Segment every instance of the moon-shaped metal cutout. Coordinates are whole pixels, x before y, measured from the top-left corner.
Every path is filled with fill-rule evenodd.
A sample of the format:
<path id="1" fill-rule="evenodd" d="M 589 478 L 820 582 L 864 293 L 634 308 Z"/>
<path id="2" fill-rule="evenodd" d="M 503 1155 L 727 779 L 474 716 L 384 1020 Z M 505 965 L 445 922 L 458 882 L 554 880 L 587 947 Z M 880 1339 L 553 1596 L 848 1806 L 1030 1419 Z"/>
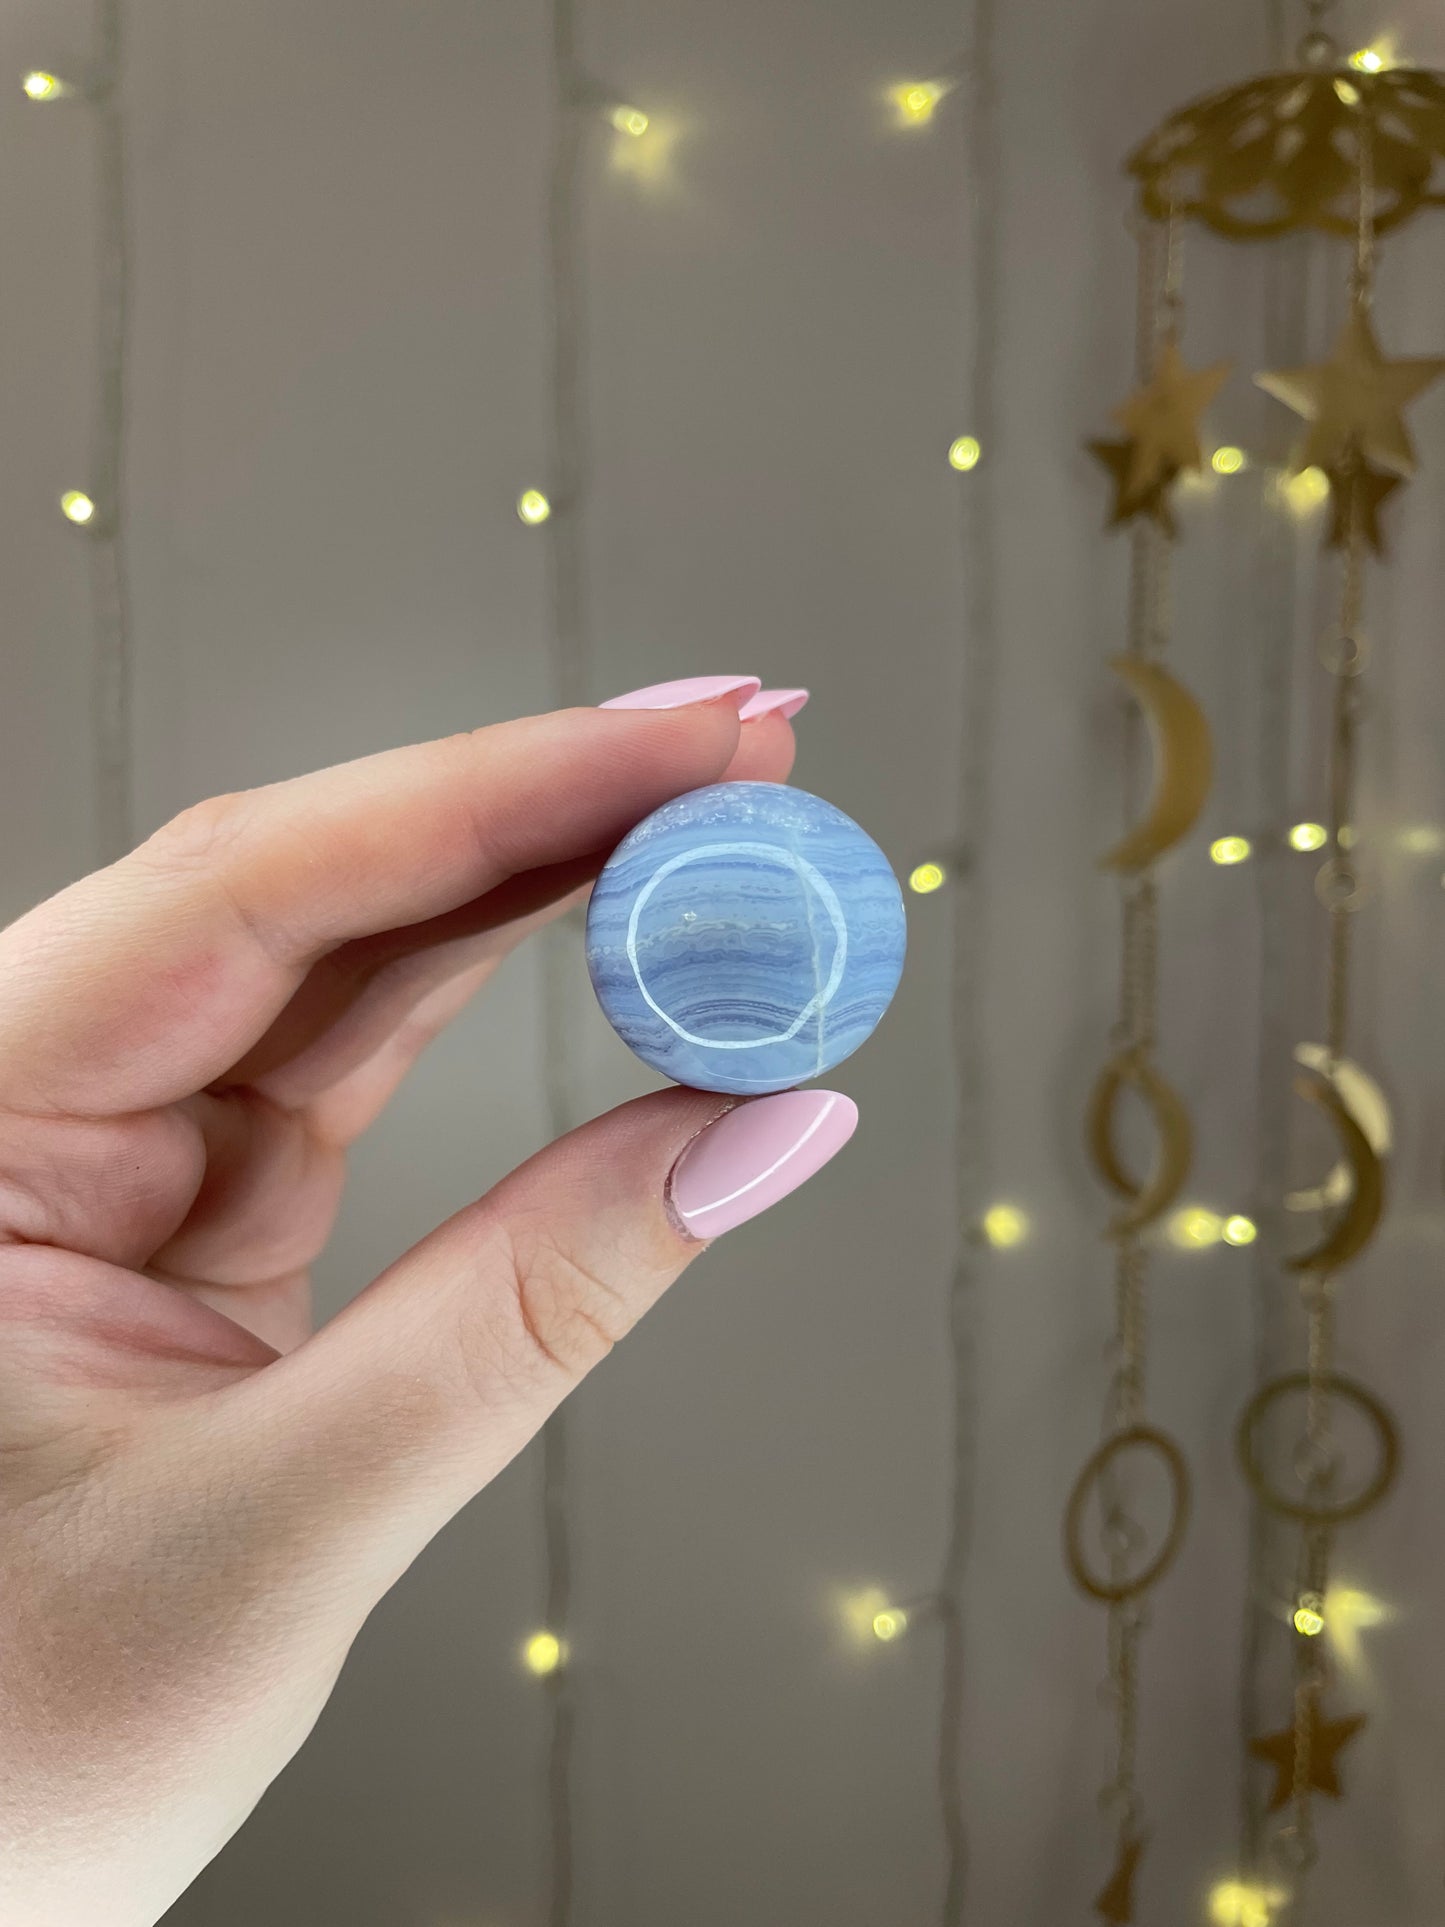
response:
<path id="1" fill-rule="evenodd" d="M 1108 1235 L 1118 1238 L 1141 1230 L 1161 1217 L 1178 1195 L 1188 1176 L 1192 1152 L 1192 1127 L 1182 1100 L 1147 1057 L 1130 1049 L 1108 1060 L 1095 1083 L 1086 1114 L 1086 1136 L 1089 1152 L 1104 1183 L 1130 1202 L 1109 1222 Z M 1112 1141 L 1116 1100 L 1125 1085 L 1139 1093 L 1150 1113 L 1157 1137 L 1156 1157 L 1149 1176 L 1141 1183 L 1126 1170 Z"/>
<path id="2" fill-rule="evenodd" d="M 1393 1146 L 1393 1127 L 1390 1106 L 1380 1085 L 1351 1058 L 1332 1060 L 1325 1045 L 1307 1042 L 1297 1045 L 1293 1054 L 1297 1063 L 1331 1079 L 1346 1107 L 1383 1163 Z M 1291 1212 L 1321 1212 L 1344 1204 L 1352 1195 L 1352 1177 L 1348 1165 L 1342 1160 L 1336 1162 L 1321 1184 L 1286 1193 L 1285 1206 Z"/>
<path id="3" fill-rule="evenodd" d="M 1107 665 L 1127 684 L 1148 719 L 1156 764 L 1154 787 L 1146 813 L 1100 861 L 1100 867 L 1129 874 L 1141 872 L 1188 833 L 1198 817 L 1211 787 L 1213 765 L 1212 734 L 1205 714 L 1189 691 L 1163 667 L 1135 656 L 1115 656 Z"/>
<path id="4" fill-rule="evenodd" d="M 1342 1269 L 1365 1247 L 1377 1228 L 1384 1204 L 1383 1168 L 1379 1157 L 1330 1078 L 1316 1071 L 1305 1071 L 1294 1079 L 1295 1093 L 1324 1112 L 1335 1129 L 1351 1180 L 1349 1199 L 1324 1238 L 1309 1251 L 1285 1261 L 1287 1269 L 1297 1273 L 1330 1274 Z"/>

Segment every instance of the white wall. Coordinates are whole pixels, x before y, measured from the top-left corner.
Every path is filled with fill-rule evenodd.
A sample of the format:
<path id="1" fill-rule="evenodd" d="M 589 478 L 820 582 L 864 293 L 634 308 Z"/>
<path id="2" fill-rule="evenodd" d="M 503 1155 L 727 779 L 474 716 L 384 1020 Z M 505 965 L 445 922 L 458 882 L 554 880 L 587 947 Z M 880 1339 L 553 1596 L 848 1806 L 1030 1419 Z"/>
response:
<path id="1" fill-rule="evenodd" d="M 1108 1862 L 1093 1795 L 1107 1767 L 1102 1618 L 1068 1589 L 1057 1520 L 1098 1423 L 1110 1280 L 1077 1120 L 1113 1014 L 1115 907 L 1093 860 L 1118 823 L 1118 709 L 1100 666 L 1122 632 L 1126 550 L 1101 535 L 1105 489 L 1081 447 L 1130 380 L 1133 290 L 1121 153 L 1171 105 L 1266 63 L 1270 22 L 1253 0 L 1000 4 L 994 37 L 999 277 L 976 286 L 966 93 L 908 134 L 891 126 L 881 90 L 947 64 L 970 43 L 968 10 L 938 0 L 584 0 L 579 31 L 588 65 L 677 133 L 660 179 L 620 172 L 600 121 L 585 155 L 586 388 L 593 469 L 582 511 L 586 625 L 596 698 L 664 676 L 734 669 L 813 686 L 796 779 L 855 813 L 904 869 L 954 836 L 965 646 L 995 658 L 981 870 L 983 1088 L 991 1191 L 1029 1211 L 1031 1240 L 983 1259 L 969 1304 L 974 1448 L 968 1635 L 967 1918 L 982 1925 L 1083 1919 Z M 128 457 L 139 829 L 204 794 L 548 704 L 546 541 L 512 514 L 517 490 L 544 478 L 550 423 L 545 196 L 553 76 L 544 0 L 130 1 L 127 86 L 135 274 Z M 911 966 L 886 1030 L 842 1075 L 865 1120 L 850 1157 L 704 1262 L 574 1400 L 579 1927 L 909 1927 L 938 1918 L 942 1859 L 934 1782 L 939 1664 L 933 1628 L 861 1654 L 838 1634 L 837 1589 L 874 1583 L 903 1598 L 935 1583 L 946 1524 L 950 1394 L 945 1315 L 955 1213 L 947 897 L 911 901 Z M 1365 922 L 1357 1051 L 1390 1088 L 1400 1141 L 1387 1228 L 1345 1295 L 1342 1361 L 1393 1400 L 1410 1454 L 1396 1499 L 1343 1542 L 1341 1569 L 1397 1608 L 1340 1694 L 1372 1715 L 1329 1813 L 1312 1922 L 1432 1927 L 1442 1919 L 1440 1543 L 1430 1470 L 1441 1463 L 1442 1038 L 1433 996 L 1443 859 L 1402 848 L 1402 829 L 1442 823 L 1440 625 L 1445 386 L 1414 413 L 1426 468 L 1394 513 L 1397 563 L 1376 591 L 1365 819 L 1377 888 Z M 541 1606 L 539 1454 L 533 1449 L 444 1534 L 373 1619 L 311 1744 L 172 1918 L 193 1927 L 539 1927 L 543 1896 L 545 1703 L 515 1657 Z M 1321 813 L 1313 528 L 1294 535 L 1250 475 L 1187 501 L 1175 660 L 1216 721 L 1221 769 L 1207 824 L 1164 877 L 1167 1061 L 1196 1110 L 1200 1200 L 1261 1212 L 1259 1094 L 1282 1089 L 1288 1042 L 1319 1027 L 1308 859 L 1212 869 L 1207 837 Z M 5 908 L 15 911 L 93 863 L 86 558 L 53 501 L 84 469 L 90 402 L 93 190 L 84 114 L 30 109 L 9 82 L 0 93 L 0 288 L 9 348 L 0 389 L 0 525 L 8 699 L 0 712 Z M 1158 1259 L 1151 1405 L 1192 1459 L 1199 1505 L 1186 1553 L 1158 1598 L 1145 1661 L 1143 1759 L 1153 1829 L 1139 1918 L 1188 1922 L 1237 1850 L 1247 1509 L 1230 1442 L 1260 1341 L 1299 1351 L 1276 1270 L 1258 1248 Z M 522 957 L 425 1063 L 367 1144 L 320 1282 L 326 1309 L 541 1141 L 538 980 Z M 1213 420 L 1219 436 L 1281 458 L 1288 424 L 1250 388 L 1287 258 L 1190 242 L 1190 353 L 1239 359 Z M 1386 248 L 1380 329 L 1397 352 L 1440 352 L 1444 218 Z M 0 25 L 0 75 L 88 41 L 79 0 L 12 0 Z M 986 318 L 997 326 L 993 446 L 969 478 L 946 467 Z M 591 1006 L 579 966 L 586 1104 L 599 1111 L 645 1083 Z M 970 635 L 961 525 L 982 500 L 993 530 L 991 630 Z M 1346 36 L 1392 25 L 1415 56 L 1445 64 L 1445 22 L 1424 0 L 1385 21 L 1356 6 Z M 1321 352 L 1344 264 L 1322 246 L 1302 337 L 1273 344 Z M 1269 1642 L 1251 1677 L 1267 1725 L 1284 1722 L 1284 1653 Z M 1302 706 L 1286 743 L 1278 700 L 1292 673 Z"/>

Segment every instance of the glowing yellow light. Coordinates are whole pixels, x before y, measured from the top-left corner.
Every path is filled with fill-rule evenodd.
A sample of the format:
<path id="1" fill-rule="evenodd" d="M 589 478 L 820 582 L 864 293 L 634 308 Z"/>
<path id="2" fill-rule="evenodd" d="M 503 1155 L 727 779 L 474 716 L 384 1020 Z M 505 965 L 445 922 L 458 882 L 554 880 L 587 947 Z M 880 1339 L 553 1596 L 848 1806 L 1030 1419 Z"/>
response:
<path id="1" fill-rule="evenodd" d="M 639 109 L 626 105 L 619 105 L 612 110 L 609 117 L 612 125 L 617 131 L 634 138 L 640 138 L 647 130 L 650 123 L 648 115 Z"/>
<path id="2" fill-rule="evenodd" d="M 24 76 L 22 83 L 23 90 L 29 99 L 39 102 L 58 98 L 64 93 L 65 87 L 58 75 L 35 69 Z"/>
<path id="3" fill-rule="evenodd" d="M 875 1614 L 871 1623 L 871 1629 L 875 1638 L 881 1642 L 890 1642 L 901 1636 L 906 1630 L 908 1621 L 906 1612 L 900 1608 L 887 1608 Z"/>
<path id="4" fill-rule="evenodd" d="M 1324 1630 L 1325 1622 L 1323 1611 L 1324 1602 L 1318 1593 L 1307 1592 L 1302 1594 L 1293 1614 L 1293 1624 L 1296 1632 L 1306 1637 L 1315 1637 Z"/>
<path id="5" fill-rule="evenodd" d="M 947 872 L 938 862 L 927 861 L 916 866 L 911 872 L 908 879 L 910 889 L 918 894 L 930 894 L 941 888 L 947 880 Z"/>
<path id="6" fill-rule="evenodd" d="M 522 493 L 517 502 L 517 514 L 524 523 L 533 526 L 543 523 L 551 516 L 551 506 L 546 496 L 536 489 L 528 489 Z"/>
<path id="7" fill-rule="evenodd" d="M 989 1207 L 983 1215 L 981 1222 L 983 1233 L 988 1243 L 996 1248 L 1010 1248 L 1022 1242 L 1028 1234 L 1029 1220 L 1024 1212 L 1012 1205 L 1001 1203 Z"/>
<path id="8" fill-rule="evenodd" d="M 936 107 L 948 91 L 948 84 L 935 80 L 904 83 L 892 89 L 890 96 L 897 108 L 900 120 L 905 124 L 918 125 L 925 124 L 931 119 Z"/>
<path id="9" fill-rule="evenodd" d="M 1400 848 L 1411 854 L 1433 856 L 1445 851 L 1445 830 L 1429 825 L 1415 825 L 1407 828 L 1400 832 L 1399 840 Z"/>
<path id="10" fill-rule="evenodd" d="M 1194 1206 L 1177 1211 L 1168 1222 L 1168 1235 L 1171 1242 L 1180 1249 L 1201 1249 L 1219 1242 L 1223 1234 L 1224 1222 L 1220 1215 L 1204 1207 Z"/>
<path id="11" fill-rule="evenodd" d="M 1328 475 L 1319 466 L 1310 466 L 1284 479 L 1282 489 L 1286 502 L 1297 513 L 1306 513 L 1320 506 L 1329 495 L 1330 487 Z"/>
<path id="12" fill-rule="evenodd" d="M 522 1653 L 523 1661 L 528 1671 L 538 1677 L 544 1677 L 557 1671 L 562 1665 L 565 1655 L 562 1643 L 552 1632 L 540 1631 L 531 1635 L 525 1642 Z"/>
<path id="13" fill-rule="evenodd" d="M 1219 1882 L 1211 1889 L 1208 1902 L 1210 1920 L 1218 1927 L 1268 1927 L 1287 1896 L 1283 1889 L 1230 1879 Z"/>
<path id="14" fill-rule="evenodd" d="M 1324 826 L 1315 822 L 1301 822 L 1292 826 L 1288 833 L 1289 846 L 1298 852 L 1309 852 L 1317 850 L 1323 846 L 1327 840 L 1327 832 Z"/>
<path id="15" fill-rule="evenodd" d="M 95 518 L 96 506 L 93 500 L 81 490 L 67 490 L 60 496 L 60 506 L 65 517 L 73 523 L 79 525 L 88 524 Z"/>
<path id="16" fill-rule="evenodd" d="M 954 440 L 948 449 L 948 459 L 951 466 L 956 470 L 963 472 L 971 471 L 977 464 L 981 456 L 981 446 L 978 440 L 969 434 Z"/>
<path id="17" fill-rule="evenodd" d="M 1252 846 L 1247 838 L 1237 835 L 1230 835 L 1216 839 L 1211 843 L 1209 853 L 1211 860 L 1218 865 L 1227 866 L 1241 863 L 1249 858 Z"/>
<path id="18" fill-rule="evenodd" d="M 1239 472 L 1247 466 L 1247 459 L 1242 449 L 1232 445 L 1225 445 L 1215 449 L 1211 457 L 1211 467 L 1217 475 L 1231 475 Z"/>
<path id="19" fill-rule="evenodd" d="M 1374 74 L 1381 71 L 1387 65 L 1384 56 L 1374 47 L 1366 47 L 1349 54 L 1349 65 L 1357 71 Z"/>
<path id="20" fill-rule="evenodd" d="M 1247 1246 L 1256 1240 L 1258 1233 L 1256 1223 L 1244 1214 L 1233 1214 L 1225 1219 L 1222 1229 L 1222 1236 L 1225 1242 L 1233 1246 L 1240 1247 Z"/>

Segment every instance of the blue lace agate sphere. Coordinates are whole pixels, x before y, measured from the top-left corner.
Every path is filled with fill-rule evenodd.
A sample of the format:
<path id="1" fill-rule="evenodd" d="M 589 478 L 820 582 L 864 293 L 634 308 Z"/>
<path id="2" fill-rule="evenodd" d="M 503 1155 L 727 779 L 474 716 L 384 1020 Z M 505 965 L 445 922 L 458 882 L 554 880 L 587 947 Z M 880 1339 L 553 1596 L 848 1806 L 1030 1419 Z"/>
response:
<path id="1" fill-rule="evenodd" d="M 899 884 L 879 847 L 845 814 L 814 795 L 777 783 L 743 782 L 713 785 L 674 799 L 637 825 L 612 854 L 594 889 L 587 920 L 587 965 L 603 1012 L 625 1042 L 649 1065 L 683 1085 L 733 1094 L 774 1093 L 821 1074 L 850 1055 L 874 1030 L 898 987 L 905 951 L 905 918 Z"/>

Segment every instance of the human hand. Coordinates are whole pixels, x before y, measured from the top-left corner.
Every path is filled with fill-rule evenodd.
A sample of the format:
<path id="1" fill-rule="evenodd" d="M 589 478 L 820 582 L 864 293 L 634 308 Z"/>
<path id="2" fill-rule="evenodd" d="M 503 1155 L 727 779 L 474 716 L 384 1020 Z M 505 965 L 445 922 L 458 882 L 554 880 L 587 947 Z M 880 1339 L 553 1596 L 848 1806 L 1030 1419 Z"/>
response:
<path id="1" fill-rule="evenodd" d="M 345 1149 L 375 1117 L 421 1050 L 521 938 L 577 895 L 631 824 L 674 795 L 722 778 L 782 780 L 793 761 L 789 708 L 736 677 L 639 692 L 620 707 L 545 715 L 371 758 L 188 810 L 125 859 L 42 904 L 0 937 L 0 1919 L 16 1927 L 149 1927 L 231 1835 L 312 1727 L 365 1616 L 435 1532 L 527 1442 L 555 1407 L 711 1238 L 801 1183 L 847 1140 L 856 1113 L 834 1093 L 792 1092 L 743 1105 L 679 1088 L 642 1097 L 547 1148 L 401 1258 L 313 1337 L 306 1270 L 326 1241 L 341 1196 Z"/>

